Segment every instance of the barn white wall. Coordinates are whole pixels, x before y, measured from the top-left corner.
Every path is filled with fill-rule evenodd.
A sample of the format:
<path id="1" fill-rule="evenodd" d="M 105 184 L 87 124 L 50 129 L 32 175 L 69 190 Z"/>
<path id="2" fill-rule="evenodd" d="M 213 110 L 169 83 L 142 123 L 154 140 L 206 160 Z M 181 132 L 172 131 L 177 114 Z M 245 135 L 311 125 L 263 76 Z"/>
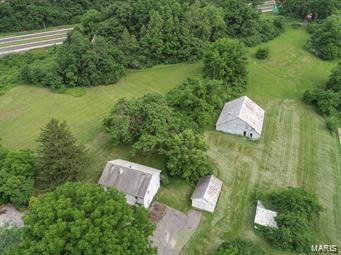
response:
<path id="1" fill-rule="evenodd" d="M 149 208 L 150 205 L 159 188 L 160 188 L 160 174 L 154 174 L 152 177 L 150 184 L 148 188 L 145 196 L 143 201 L 143 205 L 145 208 Z"/>
<path id="2" fill-rule="evenodd" d="M 213 212 L 215 208 L 215 205 L 213 205 L 209 203 L 205 200 L 201 198 L 199 199 L 192 199 L 192 206 L 198 209 L 203 210 L 210 212 Z"/>
<path id="3" fill-rule="evenodd" d="M 228 133 L 239 135 L 243 136 L 245 131 L 247 137 L 253 139 L 258 139 L 260 138 L 260 134 L 255 131 L 252 127 L 240 119 L 236 119 L 219 125 L 216 125 L 216 130 Z M 250 136 L 251 132 L 252 134 L 252 138 Z"/>

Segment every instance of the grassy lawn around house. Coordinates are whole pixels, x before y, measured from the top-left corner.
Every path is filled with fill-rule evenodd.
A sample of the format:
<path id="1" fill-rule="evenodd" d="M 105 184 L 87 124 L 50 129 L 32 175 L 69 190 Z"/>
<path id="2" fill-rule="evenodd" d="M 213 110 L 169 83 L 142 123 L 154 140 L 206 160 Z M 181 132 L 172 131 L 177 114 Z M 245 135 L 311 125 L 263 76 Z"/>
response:
<path id="1" fill-rule="evenodd" d="M 335 62 L 323 62 L 302 49 L 309 35 L 303 30 L 291 28 L 278 38 L 261 46 L 267 46 L 270 50 L 269 58 L 265 60 L 255 60 L 254 55 L 258 47 L 249 50 L 249 82 L 247 94 L 266 110 L 265 123 L 261 140 L 257 142 L 249 141 L 243 138 L 221 133 L 211 130 L 205 134 L 209 147 L 209 156 L 217 166 L 216 175 L 224 181 L 222 192 L 214 214 L 203 213 L 202 223 L 183 250 L 181 254 L 213 254 L 221 242 L 237 237 L 247 238 L 253 240 L 265 249 L 269 255 L 278 254 L 292 254 L 272 249 L 262 238 L 255 234 L 252 228 L 254 209 L 251 199 L 255 188 L 279 188 L 289 186 L 303 186 L 316 193 L 325 209 L 319 222 L 316 223 L 316 231 L 320 242 L 333 243 L 341 247 L 341 150 L 336 136 L 327 132 L 323 118 L 312 109 L 301 102 L 301 98 L 305 90 L 314 87 L 323 86 Z M 182 82 L 187 76 L 200 75 L 202 63 L 190 64 L 164 65 L 145 70 L 130 72 L 115 85 L 103 86 L 81 90 L 71 90 L 65 94 L 54 93 L 47 89 L 30 86 L 18 86 L 10 89 L 0 99 L 0 136 L 3 145 L 12 149 L 27 148 L 35 149 L 35 140 L 39 134 L 39 129 L 53 117 L 68 121 L 72 131 L 88 150 L 91 160 L 80 179 L 89 182 L 96 182 L 107 160 L 115 158 L 129 159 L 158 168 L 164 168 L 164 162 L 161 158 L 136 156 L 134 159 L 129 156 L 129 146 L 112 147 L 103 129 L 102 122 L 115 102 L 121 97 L 139 97 L 149 92 L 165 93 Z M 178 179 L 171 179 L 171 185 L 161 188 L 157 195 L 157 200 L 182 211 L 190 210 L 190 198 L 193 187 Z"/>

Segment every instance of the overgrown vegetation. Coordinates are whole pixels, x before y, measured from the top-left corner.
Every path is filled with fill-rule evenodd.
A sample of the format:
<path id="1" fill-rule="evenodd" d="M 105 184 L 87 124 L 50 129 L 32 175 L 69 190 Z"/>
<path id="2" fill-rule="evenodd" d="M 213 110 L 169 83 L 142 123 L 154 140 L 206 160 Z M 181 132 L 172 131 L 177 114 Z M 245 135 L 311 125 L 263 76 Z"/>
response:
<path id="1" fill-rule="evenodd" d="M 251 242 L 240 239 L 238 239 L 231 241 L 222 243 L 218 249 L 216 255 L 264 255 L 265 253 L 263 250 Z"/>
<path id="2" fill-rule="evenodd" d="M 327 60 L 331 60 L 341 58 L 341 12 L 337 13 L 339 14 L 332 15 L 327 18 L 320 23 L 315 23 L 311 25 L 308 30 L 311 34 L 311 37 L 309 41 L 307 46 L 309 51 L 322 59 Z"/>
<path id="3" fill-rule="evenodd" d="M 261 19 L 257 9 L 245 1 L 236 0 L 199 2 L 190 3 L 178 0 L 152 0 L 147 3 L 143 0 L 130 0 L 128 1 L 115 1 L 107 8 L 100 10 L 89 10 L 81 19 L 81 23 L 74 31 L 70 33 L 65 44 L 58 49 L 51 61 L 34 64 L 28 62 L 23 69 L 22 76 L 25 82 L 55 88 L 81 86 L 90 86 L 114 83 L 123 75 L 125 68 L 140 68 L 161 63 L 173 63 L 187 61 L 194 61 L 202 58 L 210 43 L 228 36 L 240 39 L 246 46 L 252 46 L 272 39 L 283 31 L 283 23 L 281 19 L 267 20 Z"/>
<path id="4" fill-rule="evenodd" d="M 11 227 L 4 225 L 6 226 L 0 227 L 0 254 L 3 255 L 14 254 L 15 249 L 19 243 L 20 241 L 20 234 L 21 232 L 19 228 L 13 226 L 9 226 Z"/>
<path id="5" fill-rule="evenodd" d="M 0 33 L 15 31 L 21 31 L 45 28 L 45 27 L 70 24 L 79 22 L 81 17 L 88 9 L 102 9 L 109 5 L 112 1 L 104 0 L 89 1 L 83 0 L 60 0 L 62 1 L 44 0 L 35 1 L 27 0 L 13 0 L 9 1 L 0 1 Z"/>
<path id="6" fill-rule="evenodd" d="M 25 224 L 21 238 L 22 240 L 16 254 L 41 254 L 45 253 L 56 254 L 103 254 L 122 255 L 126 254 L 137 255 L 149 255 L 156 254 L 156 250 L 152 248 L 148 238 L 152 233 L 155 227 L 148 221 L 148 212 L 142 207 L 132 207 L 127 204 L 123 194 L 112 188 L 105 190 L 100 186 L 91 184 L 73 183 L 66 183 L 52 192 L 47 193 L 40 197 L 31 207 L 24 219 Z"/>
<path id="7" fill-rule="evenodd" d="M 288 188 L 288 189 L 268 193 L 261 199 L 266 202 L 269 207 L 278 213 L 276 220 L 278 228 L 273 228 L 261 226 L 257 226 L 259 230 L 266 239 L 276 248 L 284 250 L 291 250 L 296 252 L 311 253 L 311 245 L 314 244 L 314 234 L 312 230 L 312 224 L 319 216 L 322 209 L 315 194 L 308 192 L 301 188 Z"/>
<path id="8" fill-rule="evenodd" d="M 321 88 L 306 91 L 304 94 L 303 99 L 305 103 L 310 104 L 316 106 L 318 111 L 327 118 L 327 126 L 330 131 L 334 131 L 341 126 L 341 61 L 332 71 L 325 87 L 325 89 L 319 89 Z"/>
<path id="9" fill-rule="evenodd" d="M 11 152 L 1 147 L 0 148 L 0 203 L 11 203 L 17 206 L 22 207 L 27 205 L 30 197 L 33 192 L 33 186 L 34 182 L 33 178 L 34 174 L 34 162 L 33 157 L 30 151 L 25 150 L 21 150 L 17 152 Z"/>
<path id="10" fill-rule="evenodd" d="M 320 1 L 312 0 L 308 0 L 304 1 L 300 0 L 278 0 L 281 4 L 281 14 L 287 15 L 299 18 L 304 18 L 307 14 L 311 13 L 314 15 L 314 19 L 322 19 L 326 18 L 335 12 L 340 7 L 340 2 L 337 0 L 318 0 Z"/>
<path id="11" fill-rule="evenodd" d="M 75 181 L 81 171 L 87 163 L 87 159 L 85 151 L 83 147 L 77 144 L 77 140 L 72 134 L 65 121 L 61 122 L 55 119 L 51 119 L 45 127 L 41 129 L 41 133 L 37 140 L 39 144 L 36 160 L 36 179 L 38 187 L 45 189 L 51 189 L 67 181 Z"/>

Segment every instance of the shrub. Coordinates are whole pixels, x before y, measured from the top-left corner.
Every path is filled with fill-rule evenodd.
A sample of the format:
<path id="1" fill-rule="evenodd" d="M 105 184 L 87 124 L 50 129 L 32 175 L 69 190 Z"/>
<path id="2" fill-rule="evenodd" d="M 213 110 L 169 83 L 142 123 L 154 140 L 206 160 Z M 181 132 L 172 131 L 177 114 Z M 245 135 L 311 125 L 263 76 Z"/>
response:
<path id="1" fill-rule="evenodd" d="M 236 240 L 225 242 L 219 247 L 217 252 L 216 255 L 263 255 L 266 253 L 265 252 L 254 244 L 252 242 L 239 239 L 236 239 Z"/>
<path id="2" fill-rule="evenodd" d="M 256 53 L 256 55 L 255 55 L 257 59 L 266 59 L 268 57 L 269 53 L 269 48 L 259 48 Z"/>

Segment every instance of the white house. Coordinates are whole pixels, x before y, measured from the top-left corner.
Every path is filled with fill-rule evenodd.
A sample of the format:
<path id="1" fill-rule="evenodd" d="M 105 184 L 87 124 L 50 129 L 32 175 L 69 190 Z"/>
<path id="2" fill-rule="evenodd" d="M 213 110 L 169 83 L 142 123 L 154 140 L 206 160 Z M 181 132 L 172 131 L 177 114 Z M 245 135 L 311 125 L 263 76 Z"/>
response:
<path id="1" fill-rule="evenodd" d="M 249 98 L 246 96 L 244 96 L 226 103 L 225 104 L 216 124 L 216 130 L 228 133 L 239 135 L 246 136 L 252 139 L 259 139 L 261 135 L 262 131 L 263 124 L 265 112 L 264 110 Z"/>
<path id="2" fill-rule="evenodd" d="M 124 160 L 118 159 L 116 160 L 108 161 L 105 167 L 99 180 L 99 184 L 108 187 L 114 187 L 125 194 L 128 203 L 132 205 L 142 205 L 148 209 L 152 201 L 160 186 L 160 170 Z"/>
<path id="3" fill-rule="evenodd" d="M 192 206 L 198 209 L 213 212 L 215 208 L 221 191 L 222 185 L 222 181 L 212 175 L 208 176 L 207 176 L 200 178 L 200 179 L 196 186 L 191 198 L 192 200 Z"/>
<path id="4" fill-rule="evenodd" d="M 256 211 L 254 223 L 255 224 L 255 228 L 257 229 L 257 225 L 268 227 L 278 228 L 277 227 L 277 221 L 276 223 L 277 212 L 266 209 L 261 202 L 261 201 L 258 200 L 257 202 L 257 206 Z"/>

